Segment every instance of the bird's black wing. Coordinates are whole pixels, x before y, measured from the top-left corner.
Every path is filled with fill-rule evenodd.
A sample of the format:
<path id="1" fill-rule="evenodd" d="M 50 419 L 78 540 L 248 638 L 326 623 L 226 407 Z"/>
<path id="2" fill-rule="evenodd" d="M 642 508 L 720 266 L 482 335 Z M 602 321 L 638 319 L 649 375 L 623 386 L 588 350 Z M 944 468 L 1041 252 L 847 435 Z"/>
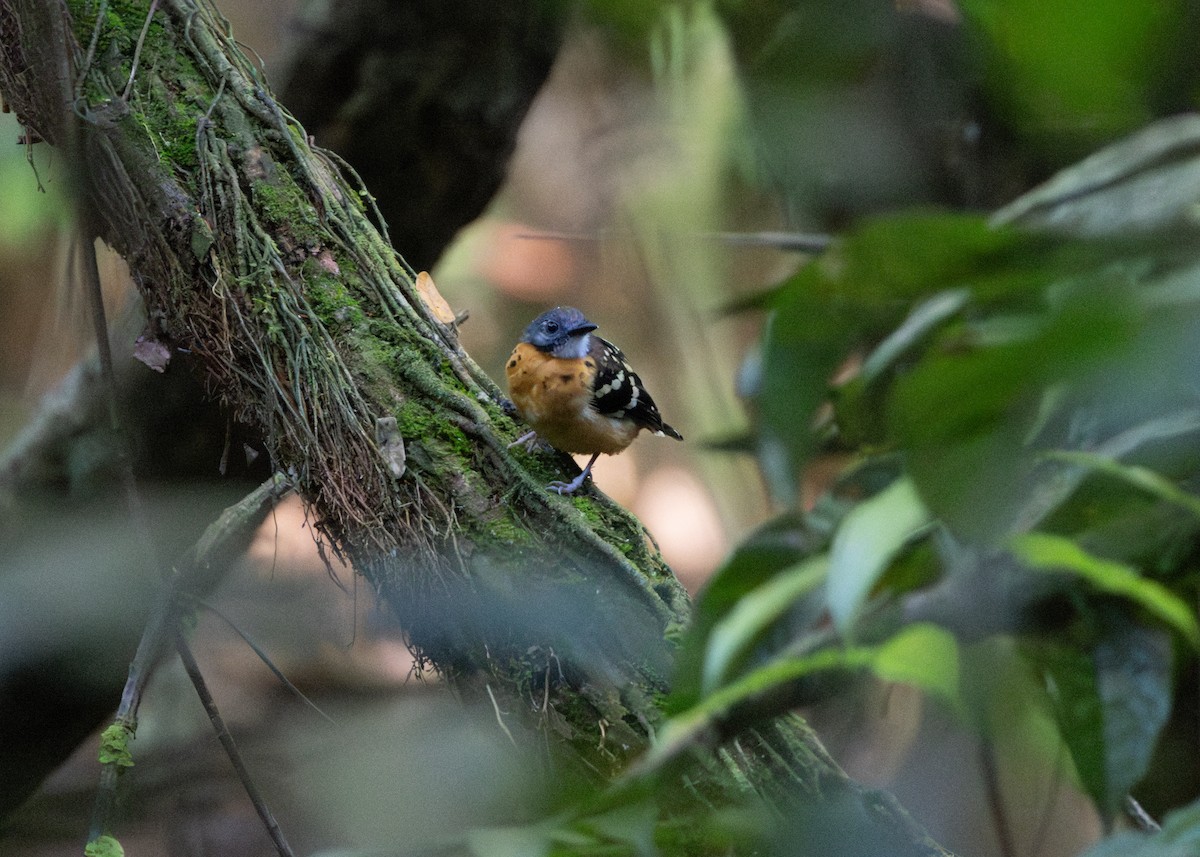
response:
<path id="1" fill-rule="evenodd" d="M 602 414 L 616 418 L 626 418 L 651 431 L 682 440 L 682 436 L 673 428 L 664 422 L 655 402 L 645 389 L 639 376 L 632 369 L 620 349 L 602 338 L 592 336 L 588 359 L 596 363 L 591 404 Z"/>

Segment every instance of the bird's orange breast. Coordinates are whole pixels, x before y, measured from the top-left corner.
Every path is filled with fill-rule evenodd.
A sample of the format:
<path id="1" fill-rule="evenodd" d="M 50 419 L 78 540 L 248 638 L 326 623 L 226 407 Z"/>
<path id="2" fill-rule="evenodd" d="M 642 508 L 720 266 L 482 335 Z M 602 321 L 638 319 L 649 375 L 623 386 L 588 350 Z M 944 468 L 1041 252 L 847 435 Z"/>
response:
<path id="1" fill-rule="evenodd" d="M 557 449 L 572 453 L 617 453 L 626 448 L 638 434 L 639 427 L 631 422 L 602 415 L 592 407 L 592 381 L 597 370 L 592 357 L 572 359 L 555 358 L 525 342 L 517 344 L 506 365 L 506 374 L 511 398 L 519 413 L 541 437 Z"/>

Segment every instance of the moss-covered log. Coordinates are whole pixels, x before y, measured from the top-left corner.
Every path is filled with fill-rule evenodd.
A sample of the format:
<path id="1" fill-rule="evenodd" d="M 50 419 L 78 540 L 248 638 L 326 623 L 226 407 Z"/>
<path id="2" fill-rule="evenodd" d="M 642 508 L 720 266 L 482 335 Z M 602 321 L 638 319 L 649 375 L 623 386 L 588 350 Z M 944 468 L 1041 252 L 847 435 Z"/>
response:
<path id="1" fill-rule="evenodd" d="M 565 499 L 543 489 L 571 463 L 565 456 L 508 450 L 519 429 L 505 414 L 499 391 L 459 347 L 453 329 L 439 322 L 415 289 L 412 274 L 376 227 L 371 199 L 330 155 L 315 148 L 236 47 L 217 12 L 206 2 L 112 0 L 0 0 L 0 90 L 23 123 L 72 159 L 96 234 L 127 258 L 154 336 L 199 361 L 209 389 L 243 421 L 259 428 L 277 468 L 288 470 L 327 542 L 349 557 L 403 622 L 417 651 L 462 686 L 482 679 L 519 701 L 535 688 L 553 711 L 529 716 L 528 727 L 548 729 L 604 780 L 614 777 L 645 745 L 672 669 L 674 632 L 689 616 L 686 596 L 637 520 L 596 492 Z M 892 806 L 857 792 L 804 729 L 786 720 L 763 732 L 744 734 L 723 758 L 715 789 L 847 798 L 910 850 L 935 853 Z"/>
<path id="2" fill-rule="evenodd" d="M 165 2 L 148 22 L 145 5 L 113 2 L 98 18 L 98 4 L 10 10 L 22 24 L 15 32 L 45 36 L 6 48 L 4 92 L 21 120 L 46 140 L 71 152 L 102 238 L 128 258 L 156 337 L 201 359 L 210 387 L 243 421 L 261 427 L 276 465 L 290 471 L 328 541 L 351 558 L 397 612 L 419 651 L 447 674 L 486 671 L 519 689 L 543 676 L 551 650 L 572 687 L 589 689 L 595 709 L 572 719 L 581 746 L 597 746 L 604 719 L 616 728 L 665 688 L 671 661 L 667 630 L 685 617 L 686 598 L 635 520 L 603 498 L 561 499 L 542 488 L 568 464 L 562 457 L 513 453 L 505 446 L 517 429 L 501 410 L 499 393 L 423 303 L 405 266 L 372 223 L 370 200 L 271 98 L 255 71 L 237 51 L 212 7 Z M 406 471 L 397 478 L 376 440 L 377 424 L 394 418 L 406 451 Z M 610 746 L 637 748 L 632 732 Z M 68 46 L 67 56 L 46 53 L 49 44 Z M 22 90 L 30 76 L 40 81 L 36 91 Z"/>

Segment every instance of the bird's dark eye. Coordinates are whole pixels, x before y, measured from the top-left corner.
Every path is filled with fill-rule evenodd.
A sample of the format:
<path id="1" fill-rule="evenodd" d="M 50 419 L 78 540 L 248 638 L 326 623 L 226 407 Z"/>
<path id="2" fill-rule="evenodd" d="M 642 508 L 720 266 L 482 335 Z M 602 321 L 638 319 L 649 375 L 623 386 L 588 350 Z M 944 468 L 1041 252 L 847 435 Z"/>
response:
<path id="1" fill-rule="evenodd" d="M 560 326 L 558 322 L 550 320 L 545 323 L 544 328 L 546 332 L 551 333 L 556 333 Z"/>

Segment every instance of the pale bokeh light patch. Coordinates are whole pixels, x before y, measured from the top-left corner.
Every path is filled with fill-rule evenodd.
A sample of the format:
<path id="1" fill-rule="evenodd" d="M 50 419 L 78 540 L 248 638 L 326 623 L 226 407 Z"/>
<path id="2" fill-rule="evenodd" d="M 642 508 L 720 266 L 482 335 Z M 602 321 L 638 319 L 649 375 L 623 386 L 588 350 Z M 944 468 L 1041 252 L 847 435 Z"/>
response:
<path id="1" fill-rule="evenodd" d="M 656 539 L 666 560 L 689 591 L 695 592 L 711 574 L 728 550 L 728 542 L 715 504 L 707 489 L 691 471 L 678 466 L 668 466 L 655 469 L 645 480 L 631 508 Z"/>

